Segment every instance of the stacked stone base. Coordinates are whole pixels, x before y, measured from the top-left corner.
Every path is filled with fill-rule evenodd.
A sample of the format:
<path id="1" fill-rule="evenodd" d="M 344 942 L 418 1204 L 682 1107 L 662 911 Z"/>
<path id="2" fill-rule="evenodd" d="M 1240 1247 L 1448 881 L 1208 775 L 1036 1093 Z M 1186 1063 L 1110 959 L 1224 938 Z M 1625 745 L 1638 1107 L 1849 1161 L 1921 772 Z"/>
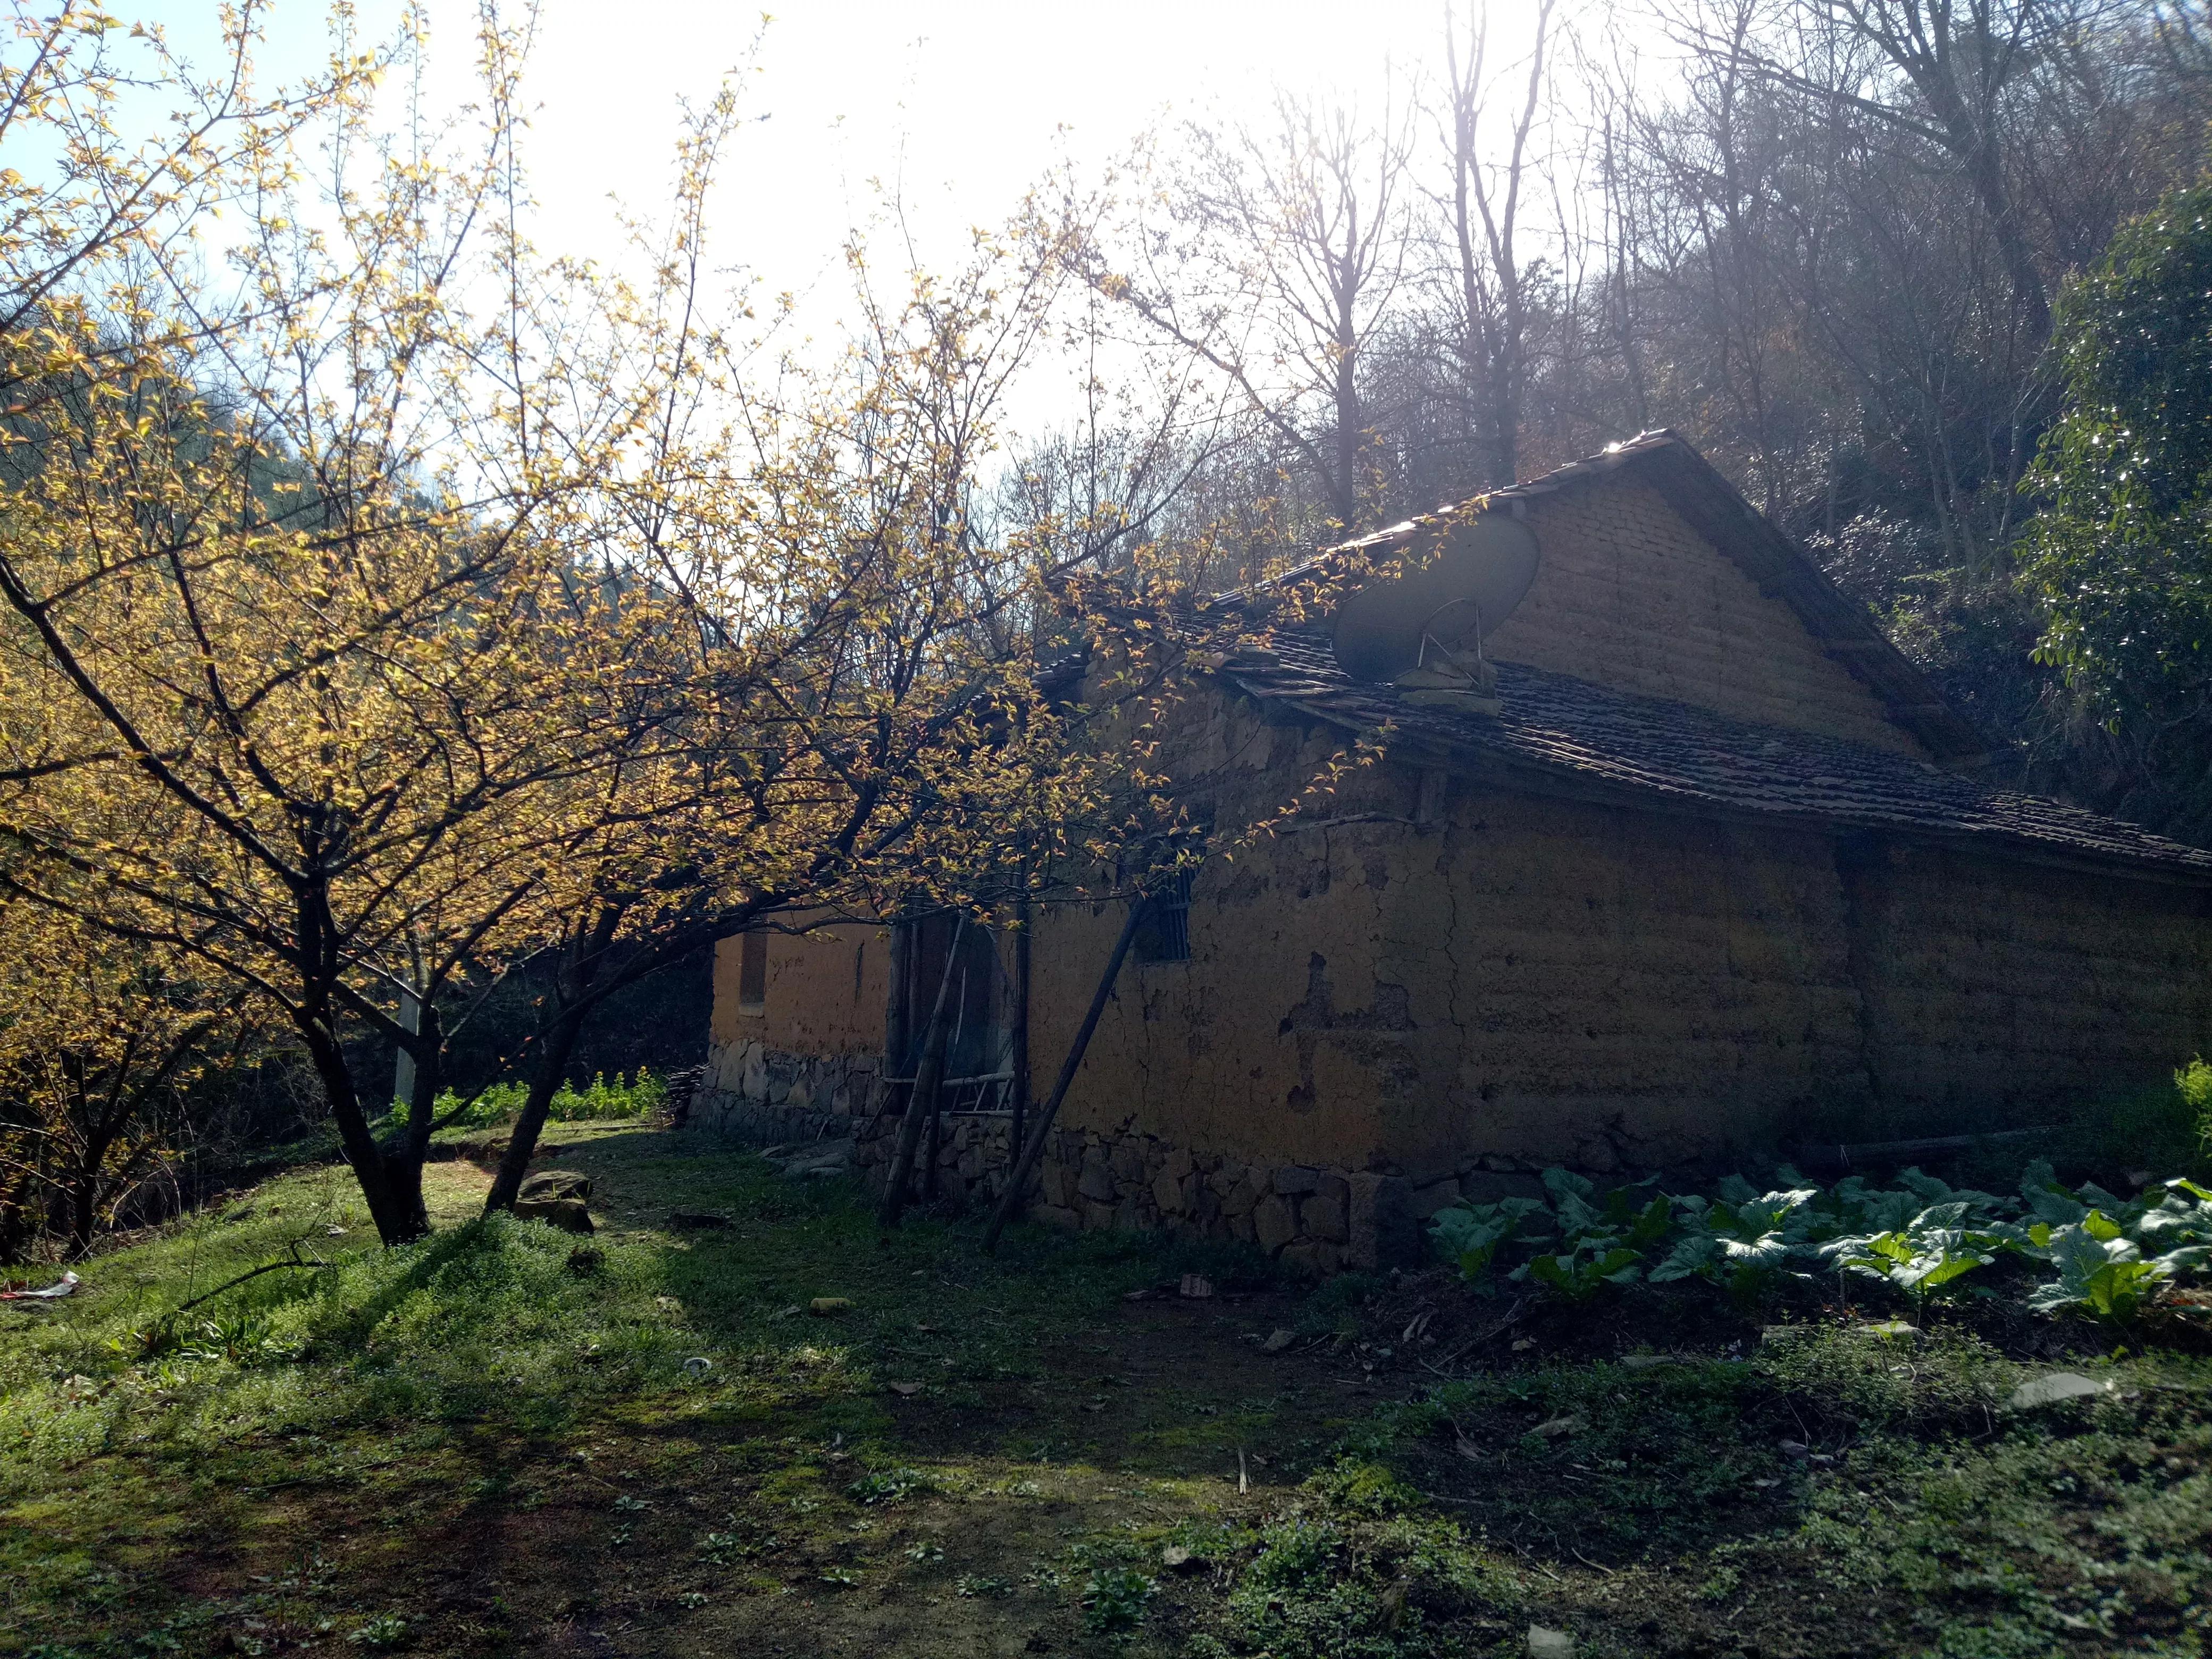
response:
<path id="1" fill-rule="evenodd" d="M 805 1057 L 770 1050 L 758 1042 L 710 1048 L 705 1077 L 689 1109 L 688 1122 L 732 1138 L 763 1144 L 850 1135 L 856 1126 L 874 1117 L 884 1091 L 878 1059 L 872 1055 Z"/>
<path id="2" fill-rule="evenodd" d="M 1418 1261 L 1424 1221 L 1447 1206 L 1541 1190 L 1534 1172 L 1506 1159 L 1469 1159 L 1455 1176 L 1417 1186 L 1397 1174 L 1190 1151 L 1127 1126 L 1117 1132 L 1059 1129 L 1048 1139 L 1027 1212 L 1030 1218 L 1077 1230 L 1152 1231 L 1252 1244 L 1289 1265 L 1316 1274 Z M 772 1053 L 752 1042 L 710 1056 L 708 1086 L 694 1100 L 693 1123 L 762 1144 L 848 1137 L 855 1142 L 854 1167 L 878 1185 L 896 1149 L 900 1121 L 874 1056 L 809 1058 Z M 935 1186 L 939 1202 L 994 1204 L 1002 1192 L 1012 1157 L 1010 1117 L 998 1114 L 946 1114 L 941 1123 Z"/>

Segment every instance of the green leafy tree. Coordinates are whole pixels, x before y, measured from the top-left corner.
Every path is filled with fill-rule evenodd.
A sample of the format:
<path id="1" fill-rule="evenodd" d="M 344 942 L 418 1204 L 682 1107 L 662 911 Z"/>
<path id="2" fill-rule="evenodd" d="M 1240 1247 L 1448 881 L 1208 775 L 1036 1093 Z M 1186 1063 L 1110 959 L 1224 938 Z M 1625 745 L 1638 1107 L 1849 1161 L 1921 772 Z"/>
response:
<path id="1" fill-rule="evenodd" d="M 2064 402 L 2026 485 L 2049 503 L 2033 532 L 2027 573 L 2045 608 L 2037 658 L 2060 668 L 2086 714 L 2164 772 L 2202 775 L 2202 766 L 2175 768 L 2174 762 L 2212 753 L 2205 726 L 2212 689 L 2212 184 L 2178 191 L 2118 233 L 2103 255 L 2063 293 L 2054 344 Z"/>

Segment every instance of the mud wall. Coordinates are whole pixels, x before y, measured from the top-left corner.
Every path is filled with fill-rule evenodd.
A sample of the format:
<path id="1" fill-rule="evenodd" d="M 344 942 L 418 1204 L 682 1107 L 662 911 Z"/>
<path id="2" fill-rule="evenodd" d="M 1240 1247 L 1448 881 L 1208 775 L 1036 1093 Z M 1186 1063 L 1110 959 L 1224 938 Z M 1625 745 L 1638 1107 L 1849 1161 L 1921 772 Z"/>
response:
<path id="1" fill-rule="evenodd" d="M 1857 951 L 1867 1060 L 1875 1102 L 1869 1138 L 1973 1128 L 1990 1120 L 2029 1124 L 2051 1108 L 2165 1083 L 2174 1066 L 2212 1044 L 2212 891 L 1975 858 L 1953 850 L 1879 844 L 1841 848 L 1838 866 Z"/>
<path id="2" fill-rule="evenodd" d="M 1843 903 L 1830 843 L 1817 833 L 1743 831 L 1449 781 L 1433 822 L 1419 823 L 1419 775 L 1386 765 L 1358 774 L 1334 801 L 1275 838 L 1200 872 L 1193 895 L 1190 961 L 1127 967 L 1066 1108 L 1069 1125 L 1106 1133 L 1128 1126 L 1202 1152 L 1398 1174 L 1419 1186 L 1565 1163 L 1595 1170 L 1672 1163 L 1770 1136 L 1781 1114 L 1863 1109 L 1869 1096 Z M 1042 1067 L 1063 1051 L 1121 920 L 1113 908 L 1079 907 L 1042 918 L 1036 952 L 1032 1048 Z M 1232 708 L 1225 746 L 1301 764 L 1331 736 L 1279 728 L 1246 742 Z"/>
<path id="3" fill-rule="evenodd" d="M 1489 641 L 1490 654 L 1646 695 L 1673 699 L 1747 720 L 1811 731 L 1897 752 L 1923 755 L 1914 738 L 1887 719 L 1880 699 L 1813 637 L 1785 601 L 1762 593 L 1751 578 L 1689 526 L 1650 485 L 1614 476 L 1531 501 L 1527 521 L 1539 538 L 1542 563 L 1528 595 Z"/>
<path id="4" fill-rule="evenodd" d="M 1515 792 L 1459 775 L 1424 797 L 1419 772 L 1388 763 L 1353 774 L 1332 802 L 1199 875 L 1190 916 L 1191 960 L 1125 967 L 1062 1121 L 1108 1145 L 1133 1135 L 1209 1157 L 1402 1177 L 1421 1213 L 1462 1190 L 1496 1194 L 1549 1162 L 1599 1173 L 1728 1158 L 1807 1135 L 1856 1139 L 2031 1123 L 2056 1106 L 2160 1083 L 2188 1054 L 2212 1047 L 2212 910 L 2199 890 L 1924 848 L 1881 846 L 1806 828 L 1712 821 Z M 1227 818 L 1255 800 L 1276 799 L 1337 740 L 1326 728 L 1270 725 L 1251 706 L 1226 702 L 1194 738 Z M 1115 906 L 1048 910 L 1038 924 L 1032 1044 L 1042 1087 L 1071 1035 L 1121 918 Z M 1048 1185 L 1045 1200 L 1097 1224 L 1095 1212 Z"/>
<path id="5" fill-rule="evenodd" d="M 694 1108 L 697 1116 L 726 1130 L 773 1140 L 817 1131 L 825 1115 L 842 1117 L 873 1109 L 884 1046 L 890 978 L 890 941 L 884 929 L 840 923 L 797 934 L 767 934 L 765 994 L 758 1012 L 743 1010 L 738 999 L 742 939 L 725 939 L 714 949 L 713 1007 L 705 1085 Z"/>

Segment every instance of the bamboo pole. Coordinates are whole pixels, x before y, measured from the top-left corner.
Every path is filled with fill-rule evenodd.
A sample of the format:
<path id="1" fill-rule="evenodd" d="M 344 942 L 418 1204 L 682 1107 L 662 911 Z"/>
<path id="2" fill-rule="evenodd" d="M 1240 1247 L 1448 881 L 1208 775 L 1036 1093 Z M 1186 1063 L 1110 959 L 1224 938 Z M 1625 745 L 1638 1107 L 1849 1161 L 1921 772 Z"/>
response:
<path id="1" fill-rule="evenodd" d="M 993 1253 L 1005 1226 L 1022 1204 L 1025 1187 L 1040 1158 L 1047 1135 L 1082 1060 L 1150 900 L 1140 897 L 1130 905 L 1129 913 L 1096 988 L 1090 1007 L 1068 1052 L 1051 1095 L 1040 1111 L 987 1230 L 981 1246 L 986 1254 Z"/>

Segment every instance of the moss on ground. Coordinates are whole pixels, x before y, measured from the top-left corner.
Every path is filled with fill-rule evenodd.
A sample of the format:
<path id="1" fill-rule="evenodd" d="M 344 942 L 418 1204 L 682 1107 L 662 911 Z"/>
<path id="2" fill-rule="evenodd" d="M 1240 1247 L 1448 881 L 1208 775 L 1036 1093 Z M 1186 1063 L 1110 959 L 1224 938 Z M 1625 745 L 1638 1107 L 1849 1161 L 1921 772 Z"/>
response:
<path id="1" fill-rule="evenodd" d="M 879 1241 L 861 1195 L 839 1182 L 787 1184 L 756 1157 L 660 1132 L 599 1126 L 559 1156 L 596 1176 L 602 1233 L 587 1243 L 533 1224 L 472 1221 L 487 1176 L 465 1161 L 432 1168 L 439 1233 L 407 1250 L 379 1251 L 343 1170 L 302 1170 L 83 1265 L 84 1294 L 46 1310 L 0 1313 L 0 1650 L 57 1656 L 309 1652 L 711 1654 L 1187 1653 L 1280 1658 L 1522 1653 L 1530 1623 L 1571 1631 L 1588 1654 L 2198 1654 L 2212 1595 L 2212 1365 L 2176 1350 L 2036 1356 L 1963 1327 L 1899 1337 L 1839 1315 L 1765 1333 L 1749 1319 L 1684 1327 L 1644 1291 L 1563 1317 L 1499 1309 L 1433 1275 L 1339 1281 L 1316 1293 L 1273 1282 L 1252 1258 L 1138 1239 L 1017 1231 L 996 1261 L 975 1254 L 974 1223 L 927 1217 Z M 1998 1409 L 2017 1381 L 2057 1362 L 2115 1385 L 2098 1398 L 2021 1414 Z M 1126 1298 L 1188 1270 L 1242 1290 L 1206 1301 Z M 307 1265 L 263 1274 L 174 1317 L 183 1302 L 294 1251 Z M 726 1227 L 675 1231 L 673 1211 L 726 1217 Z"/>

